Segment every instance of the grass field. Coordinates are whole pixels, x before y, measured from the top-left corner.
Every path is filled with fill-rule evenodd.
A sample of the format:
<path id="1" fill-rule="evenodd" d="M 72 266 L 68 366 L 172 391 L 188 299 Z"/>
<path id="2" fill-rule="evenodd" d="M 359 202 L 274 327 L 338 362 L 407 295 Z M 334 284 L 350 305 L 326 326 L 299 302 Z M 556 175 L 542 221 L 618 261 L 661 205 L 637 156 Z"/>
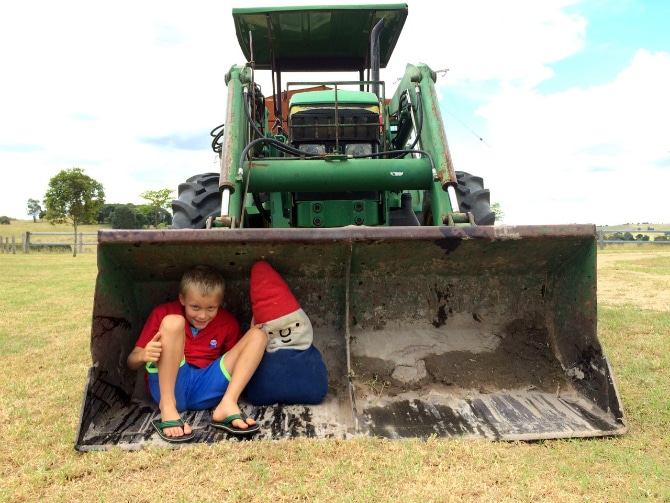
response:
<path id="1" fill-rule="evenodd" d="M 2 360 L 0 407 L 0 502 L 53 501 L 147 502 L 152 501 L 300 501 L 355 502 L 508 501 L 586 502 L 670 501 L 670 248 L 634 245 L 598 252 L 599 337 L 611 361 L 623 401 L 630 432 L 621 437 L 533 442 L 496 442 L 428 439 L 395 441 L 368 439 L 337 441 L 227 442 L 176 449 L 145 449 L 141 451 L 75 452 L 74 443 L 87 370 L 91 363 L 89 353 L 91 313 L 96 272 L 96 252 L 73 256 L 60 253 L 0 255 L 0 356 Z"/>

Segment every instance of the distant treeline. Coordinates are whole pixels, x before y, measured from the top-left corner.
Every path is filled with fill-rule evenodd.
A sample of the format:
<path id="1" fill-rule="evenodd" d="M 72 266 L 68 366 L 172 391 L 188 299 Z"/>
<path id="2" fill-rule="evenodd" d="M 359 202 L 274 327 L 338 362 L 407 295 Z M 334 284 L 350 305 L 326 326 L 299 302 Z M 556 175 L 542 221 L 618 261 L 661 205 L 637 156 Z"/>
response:
<path id="1" fill-rule="evenodd" d="M 645 234 L 639 233 L 634 235 L 632 232 L 628 231 L 625 232 L 619 231 L 611 233 L 603 232 L 603 239 L 606 241 L 638 241 L 642 242 L 646 241 L 650 241 L 650 236 Z M 670 231 L 667 231 L 662 234 L 658 235 L 653 238 L 653 241 L 670 241 Z"/>
<path id="2" fill-rule="evenodd" d="M 108 224 L 114 229 L 139 229 L 150 226 L 153 227 L 169 227 L 172 223 L 172 215 L 166 210 L 161 208 L 157 213 L 155 207 L 148 205 L 137 205 L 130 203 L 126 204 L 107 204 L 103 205 L 98 213 L 97 223 L 102 224 Z"/>

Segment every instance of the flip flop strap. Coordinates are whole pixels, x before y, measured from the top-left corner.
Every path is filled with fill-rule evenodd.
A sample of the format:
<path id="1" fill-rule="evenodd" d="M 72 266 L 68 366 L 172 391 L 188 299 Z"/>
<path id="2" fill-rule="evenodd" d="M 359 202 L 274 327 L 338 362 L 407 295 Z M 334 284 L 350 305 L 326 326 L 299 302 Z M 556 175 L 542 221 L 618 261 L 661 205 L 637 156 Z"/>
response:
<path id="1" fill-rule="evenodd" d="M 224 419 L 223 424 L 229 425 L 227 424 L 232 424 L 233 421 L 237 419 L 240 419 L 244 421 L 245 418 L 240 414 L 234 414 Z"/>
<path id="2" fill-rule="evenodd" d="M 183 429 L 185 424 L 183 420 L 181 419 L 177 419 L 179 420 L 169 420 L 160 422 L 156 425 L 162 429 L 173 427 L 180 427 Z"/>

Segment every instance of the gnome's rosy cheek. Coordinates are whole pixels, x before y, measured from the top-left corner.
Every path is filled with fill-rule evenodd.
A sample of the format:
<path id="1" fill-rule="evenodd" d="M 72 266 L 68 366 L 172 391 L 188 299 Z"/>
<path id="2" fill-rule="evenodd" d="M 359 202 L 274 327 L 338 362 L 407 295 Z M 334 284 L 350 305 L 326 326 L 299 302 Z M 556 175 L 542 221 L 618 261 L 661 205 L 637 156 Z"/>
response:
<path id="1" fill-rule="evenodd" d="M 290 344 L 292 341 L 291 335 L 298 335 L 301 331 L 300 323 L 296 322 L 291 326 L 286 328 L 279 331 L 279 334 L 281 338 L 281 342 L 286 345 Z"/>
<path id="2" fill-rule="evenodd" d="M 285 345 L 289 345 L 293 342 L 292 335 L 297 335 L 300 331 L 300 322 L 295 322 L 297 323 L 292 324 L 287 327 L 272 331 L 268 333 L 269 339 L 277 336 L 280 338 L 280 342 Z"/>

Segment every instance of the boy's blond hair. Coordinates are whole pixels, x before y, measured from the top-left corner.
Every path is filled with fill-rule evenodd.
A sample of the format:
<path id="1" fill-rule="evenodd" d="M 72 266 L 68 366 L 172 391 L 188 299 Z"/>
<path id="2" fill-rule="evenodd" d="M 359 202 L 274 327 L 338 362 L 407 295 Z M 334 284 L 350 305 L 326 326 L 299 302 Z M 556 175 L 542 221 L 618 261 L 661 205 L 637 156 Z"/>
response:
<path id="1" fill-rule="evenodd" d="M 187 291 L 193 289 L 206 296 L 217 293 L 220 293 L 222 300 L 224 294 L 225 286 L 225 282 L 220 272 L 211 266 L 205 265 L 197 265 L 188 269 L 183 275 L 180 283 L 179 292 L 181 295 L 185 295 Z"/>

